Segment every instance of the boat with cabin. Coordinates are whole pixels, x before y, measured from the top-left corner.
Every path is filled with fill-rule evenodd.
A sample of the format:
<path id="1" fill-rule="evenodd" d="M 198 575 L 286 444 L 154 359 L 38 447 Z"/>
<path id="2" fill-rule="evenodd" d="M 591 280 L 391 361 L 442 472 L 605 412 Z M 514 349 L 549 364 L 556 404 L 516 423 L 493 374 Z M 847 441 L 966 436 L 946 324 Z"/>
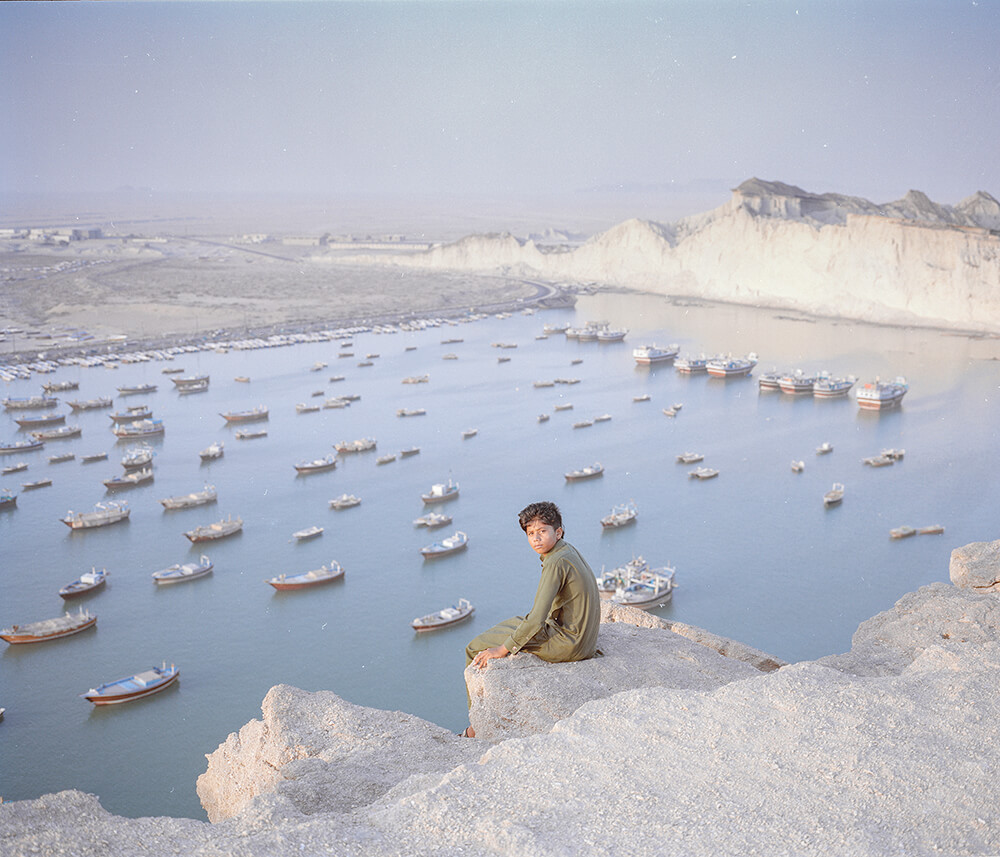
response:
<path id="1" fill-rule="evenodd" d="M 904 525 L 890 529 L 890 538 L 896 540 L 906 538 L 917 534 L 916 528 Z"/>
<path id="2" fill-rule="evenodd" d="M 152 447 L 145 443 L 130 447 L 126 451 L 121 462 L 126 471 L 143 468 L 151 464 L 155 453 Z"/>
<path id="3" fill-rule="evenodd" d="M 98 706 L 124 703 L 155 694 L 174 684 L 179 677 L 179 669 L 172 663 L 168 668 L 164 661 L 161 667 L 155 667 L 134 675 L 98 685 L 79 696 Z"/>
<path id="4" fill-rule="evenodd" d="M 779 387 L 782 393 L 794 395 L 812 394 L 817 376 L 804 373 L 802 369 L 797 369 L 792 373 L 783 375 L 779 380 Z"/>
<path id="5" fill-rule="evenodd" d="M 110 490 L 115 490 L 135 487 L 153 481 L 154 475 L 152 468 L 145 468 L 143 469 L 130 471 L 124 474 L 115 476 L 103 481 L 103 484 Z"/>
<path id="6" fill-rule="evenodd" d="M 21 487 L 26 490 L 30 490 L 44 487 L 52 486 L 52 480 L 48 478 L 43 478 L 30 482 L 22 483 Z"/>
<path id="7" fill-rule="evenodd" d="M 79 388 L 79 381 L 64 380 L 55 382 L 47 382 L 42 384 L 43 392 L 50 394 L 57 392 L 75 390 Z"/>
<path id="8" fill-rule="evenodd" d="M 425 415 L 427 411 L 423 408 L 399 408 L 396 412 L 397 417 L 409 417 Z"/>
<path id="9" fill-rule="evenodd" d="M 454 534 L 424 547 L 420 549 L 420 553 L 426 558 L 434 558 L 449 555 L 462 550 L 467 547 L 468 541 L 468 537 L 466 533 L 462 531 L 456 531 Z"/>
<path id="10" fill-rule="evenodd" d="M 637 509 L 635 501 L 631 500 L 626 503 L 618 504 L 614 506 L 609 514 L 601 519 L 602 528 L 616 528 L 625 526 L 634 522 L 637 517 Z"/>
<path id="11" fill-rule="evenodd" d="M 99 397 L 88 400 L 71 400 L 67 402 L 71 409 L 76 411 L 107 408 L 113 406 L 113 401 L 112 397 Z"/>
<path id="12" fill-rule="evenodd" d="M 108 415 L 112 422 L 117 424 L 134 422 L 139 420 L 151 418 L 152 414 L 152 410 L 146 404 L 126 408 L 122 410 L 114 412 Z"/>
<path id="13" fill-rule="evenodd" d="M 68 511 L 65 517 L 60 520 L 72 530 L 89 529 L 112 525 L 129 519 L 130 509 L 127 503 L 110 501 L 97 503 L 92 512 L 78 512 Z"/>
<path id="14" fill-rule="evenodd" d="M 268 431 L 265 429 L 241 429 L 234 432 L 234 437 L 241 440 L 262 438 L 268 436 Z"/>
<path id="15" fill-rule="evenodd" d="M 342 510 L 360 505 L 361 499 L 354 495 L 345 493 L 329 501 L 330 508 L 337 510 Z"/>
<path id="16" fill-rule="evenodd" d="M 664 605 L 672 599 L 672 592 L 675 585 L 675 568 L 668 566 L 642 571 L 625 586 L 617 590 L 610 599 L 613 603 L 645 609 Z"/>
<path id="17" fill-rule="evenodd" d="M 328 583 L 343 578 L 346 570 L 335 560 L 331 560 L 330 566 L 324 565 L 317 569 L 297 574 L 288 575 L 282 574 L 264 580 L 278 591 L 285 591 L 309 588 Z"/>
<path id="18" fill-rule="evenodd" d="M 421 526 L 432 529 L 451 524 L 453 520 L 452 516 L 435 512 L 431 512 L 414 519 L 413 524 L 416 526 Z"/>
<path id="19" fill-rule="evenodd" d="M 335 454 L 328 454 L 327 456 L 307 462 L 301 462 L 293 466 L 298 474 L 310 474 L 335 469 L 337 465 L 337 458 Z"/>
<path id="20" fill-rule="evenodd" d="M 652 345 L 644 345 L 633 349 L 632 356 L 636 363 L 640 365 L 649 365 L 667 362 L 673 360 L 678 356 L 679 350 L 679 345 L 675 344 L 671 344 L 665 347 L 660 347 L 654 344 Z"/>
<path id="21" fill-rule="evenodd" d="M 833 377 L 824 371 L 816 377 L 812 390 L 814 398 L 834 398 L 846 396 L 856 383 L 856 378 L 851 375 L 844 377 Z"/>
<path id="22" fill-rule="evenodd" d="M 724 378 L 744 377 L 750 374 L 758 361 L 757 354 L 752 352 L 745 357 L 719 356 L 706 361 L 706 370 L 710 376 Z"/>
<path id="23" fill-rule="evenodd" d="M 31 432 L 31 436 L 36 440 L 43 441 L 70 439 L 81 436 L 82 431 L 81 427 L 77 425 L 63 426 Z"/>
<path id="24" fill-rule="evenodd" d="M 473 605 L 467 599 L 462 598 L 456 604 L 414 619 L 410 625 L 417 631 L 424 631 L 436 629 L 452 625 L 471 616 L 475 609 Z"/>
<path id="25" fill-rule="evenodd" d="M 699 374 L 707 371 L 708 357 L 703 354 L 698 357 L 687 356 L 675 358 L 674 365 L 675 370 L 683 374 Z"/>
<path id="26" fill-rule="evenodd" d="M 167 585 L 201 578 L 212 572 L 213 564 L 206 555 L 201 555 L 199 561 L 182 564 L 175 564 L 156 572 L 151 575 L 154 582 L 159 585 Z"/>
<path id="27" fill-rule="evenodd" d="M 228 518 L 208 525 L 202 525 L 184 533 L 187 538 L 193 543 L 216 540 L 241 532 L 243 525 L 243 521 L 241 517 L 234 519 L 230 515 Z"/>
<path id="28" fill-rule="evenodd" d="M 602 569 L 602 573 L 597 578 L 597 584 L 601 600 L 608 600 L 620 589 L 624 588 L 644 571 L 648 571 L 650 567 L 647 561 L 641 556 L 633 556 L 633 558 L 623 565 L 610 570 Z"/>
<path id="29" fill-rule="evenodd" d="M 857 404 L 863 409 L 874 410 L 882 410 L 891 408 L 899 405 L 908 390 L 908 385 L 903 377 L 898 377 L 892 382 L 883 382 L 877 378 L 874 382 L 867 383 L 858 388 L 856 395 Z"/>
<path id="30" fill-rule="evenodd" d="M 217 459 L 223 456 L 224 452 L 224 442 L 216 441 L 211 444 L 207 447 L 199 452 L 200 459 L 203 461 L 208 461 Z"/>
<path id="31" fill-rule="evenodd" d="M 595 462 L 594 464 L 581 468 L 569 471 L 564 474 L 564 478 L 568 481 L 574 481 L 583 480 L 600 476 L 604 473 L 604 468 L 601 463 Z"/>
<path id="32" fill-rule="evenodd" d="M 20 462 L 13 465 L 3 467 L 1 473 L 5 475 L 23 471 L 28 469 L 28 464 L 25 462 Z"/>
<path id="33" fill-rule="evenodd" d="M 8 410 L 46 409 L 56 407 L 59 401 L 58 398 L 44 395 L 39 396 L 19 397 L 7 397 L 2 400 L 3 407 Z"/>
<path id="34" fill-rule="evenodd" d="M 16 506 L 17 495 L 13 493 L 10 489 L 2 488 L 0 491 L 0 509 L 10 508 Z"/>
<path id="35" fill-rule="evenodd" d="M 211 485 L 205 485 L 203 490 L 201 491 L 165 498 L 158 501 L 168 510 L 175 510 L 189 508 L 208 504 L 217 501 L 217 492 L 215 486 Z"/>
<path id="36" fill-rule="evenodd" d="M 0 631 L 0 638 L 11 644 L 26 644 L 42 642 L 69 636 L 76 634 L 95 626 L 98 616 L 90 614 L 84 607 L 76 614 L 66 613 L 62 616 L 21 625 L 15 624 Z"/>
<path id="37" fill-rule="evenodd" d="M 48 414 L 40 416 L 15 418 L 15 422 L 21 429 L 39 428 L 47 426 L 57 425 L 65 422 L 66 414 Z"/>
<path id="38" fill-rule="evenodd" d="M 92 463 L 98 461 L 107 460 L 108 456 L 108 452 L 85 454 L 81 456 L 81 463 Z"/>
<path id="39" fill-rule="evenodd" d="M 263 405 L 258 405 L 251 409 L 240 411 L 232 411 L 220 413 L 227 423 L 237 423 L 257 421 L 269 419 L 269 409 Z"/>
<path id="40" fill-rule="evenodd" d="M 702 466 L 703 467 L 698 467 L 691 471 L 689 471 L 689 477 L 700 480 L 706 480 L 714 478 L 719 475 L 719 470 L 710 467 Z"/>
<path id="41" fill-rule="evenodd" d="M 364 438 L 351 441 L 342 441 L 335 444 L 334 447 L 338 453 L 345 454 L 357 453 L 374 450 L 378 444 L 374 438 Z"/>
<path id="42" fill-rule="evenodd" d="M 145 383 L 147 384 L 120 386 L 116 388 L 120 396 L 125 396 L 150 393 L 154 392 L 158 389 L 157 385 Z"/>
<path id="43" fill-rule="evenodd" d="M 704 455 L 696 452 L 685 452 L 676 456 L 676 462 L 686 464 L 696 463 L 704 459 Z"/>
<path id="44" fill-rule="evenodd" d="M 6 443 L 0 445 L 0 454 L 6 454 L 20 452 L 25 452 L 39 450 L 44 447 L 44 441 L 40 440 L 28 440 L 23 440 Z"/>
<path id="45" fill-rule="evenodd" d="M 170 378 L 177 388 L 194 385 L 206 384 L 210 381 L 210 377 L 207 373 L 202 375 L 189 375 Z"/>
<path id="46" fill-rule="evenodd" d="M 97 570 L 95 566 L 91 571 L 83 573 L 79 578 L 59 589 L 58 593 L 64 600 L 84 595 L 104 586 L 108 576 L 106 569 Z"/>
<path id="47" fill-rule="evenodd" d="M 193 383 L 177 387 L 176 392 L 180 395 L 184 395 L 207 392 L 209 389 L 209 382 L 206 380 L 200 380 Z"/>
<path id="48" fill-rule="evenodd" d="M 842 483 L 833 483 L 831 490 L 825 493 L 823 500 L 825 507 L 831 507 L 840 504 L 844 498 L 845 488 Z"/>
<path id="49" fill-rule="evenodd" d="M 118 424 L 114 426 L 112 430 L 116 437 L 122 439 L 157 436 L 165 434 L 165 428 L 162 419 L 145 419 L 126 424 Z"/>
<path id="50" fill-rule="evenodd" d="M 323 534 L 325 528 L 315 525 L 295 532 L 293 533 L 292 538 L 297 541 L 305 541 L 319 536 Z"/>
<path id="51" fill-rule="evenodd" d="M 448 501 L 459 497 L 459 484 L 450 479 L 445 483 L 436 483 L 432 485 L 429 491 L 421 495 L 422 500 L 426 504 Z"/>

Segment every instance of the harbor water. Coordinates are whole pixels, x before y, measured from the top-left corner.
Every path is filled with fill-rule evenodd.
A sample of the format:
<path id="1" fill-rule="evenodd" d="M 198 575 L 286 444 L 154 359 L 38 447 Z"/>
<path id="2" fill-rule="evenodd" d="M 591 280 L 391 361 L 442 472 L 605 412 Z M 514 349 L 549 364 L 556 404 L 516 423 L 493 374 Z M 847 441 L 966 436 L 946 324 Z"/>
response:
<path id="1" fill-rule="evenodd" d="M 580 297 L 576 307 L 396 333 L 365 332 L 286 348 L 179 354 L 174 360 L 96 368 L 69 367 L 4 385 L 4 396 L 36 395 L 44 381 L 80 381 L 62 400 L 115 396 L 114 410 L 145 402 L 167 429 L 154 441 L 154 482 L 108 494 L 101 481 L 122 472 L 120 459 L 130 444 L 111 435 L 108 409 L 68 414 L 82 437 L 50 442 L 39 452 L 0 456 L 0 465 L 26 461 L 29 469 L 0 479 L 19 495 L 15 508 L 0 511 L 0 626 L 33 622 L 84 606 L 99 617 L 96 627 L 69 638 L 0 650 L 0 796 L 13 801 L 71 788 L 98 794 L 104 807 L 117 814 L 205 817 L 194 789 L 205 755 L 260 712 L 261 699 L 276 683 L 333 692 L 358 705 L 406 711 L 458 731 L 465 726 L 464 645 L 493 623 L 530 609 L 539 563 L 518 527 L 516 513 L 531 500 L 553 499 L 563 511 L 566 534 L 599 574 L 640 554 L 654 566 L 673 565 L 678 586 L 671 603 L 653 613 L 736 639 L 792 662 L 845 651 L 858 624 L 924 584 L 947 580 L 950 551 L 958 545 L 1000 537 L 997 441 L 1000 341 L 936 331 L 803 318 L 773 311 L 615 294 Z M 758 392 L 757 375 L 772 368 L 854 374 L 862 381 L 904 375 L 911 386 L 900 407 L 883 413 L 861 411 L 853 397 L 826 400 Z M 670 363 L 644 368 L 632 360 L 633 346 L 677 342 L 682 353 L 757 352 L 761 361 L 751 378 L 724 380 L 679 374 Z M 78 694 L 166 661 L 178 665 L 180 681 L 160 694 L 124 705 L 95 708 Z M 129 501 L 129 522 L 73 533 L 58 519 L 108 499 Z M 601 320 L 630 330 L 625 342 L 604 344 L 542 335 L 543 325 Z M 334 559 L 347 570 L 342 580 L 313 589 L 277 593 L 264 578 L 318 568 Z M 418 635 L 409 622 L 465 597 L 476 606 L 471 620 Z M 375 437 L 376 451 L 341 456 L 335 469 L 301 477 L 293 465 L 332 453 L 335 442 Z M 150 574 L 175 563 L 194 562 L 204 552 L 215 572 L 194 582 L 157 587 Z M 244 518 L 242 533 L 216 542 L 190 544 L 183 532 L 231 516 Z M 93 567 L 108 569 L 106 588 L 67 603 L 56 592 Z M 159 499 L 199 490 L 208 483 L 219 492 L 216 504 L 166 512 Z M 423 559 L 420 548 L 458 530 L 469 534 L 468 549 L 439 559 Z M 179 396 L 165 367 L 212 378 L 206 393 Z M 619 530 L 603 531 L 599 519 L 629 499 L 638 507 L 638 521 Z M 460 497 L 436 507 L 424 506 L 420 495 L 449 477 L 460 484 Z M 228 425 L 219 413 L 262 405 L 270 409 L 267 422 Z M 699 482 L 675 456 L 697 451 L 720 476 Z M 349 407 L 297 414 L 295 405 L 340 395 L 359 396 Z M 890 528 L 942 524 L 945 533 L 892 541 Z M 431 509 L 453 515 L 453 525 L 429 532 L 412 521 Z M 861 461 L 885 448 L 906 449 L 903 460 L 874 469 Z M 599 461 L 606 470 L 600 478 L 569 483 L 564 473 Z M 9 411 L 0 414 L 0 440 L 28 438 Z M 822 497 L 835 481 L 845 485 L 844 503 L 827 510 Z M 345 492 L 361 497 L 360 506 L 336 512 L 328 501 Z M 117 386 L 156 383 L 156 393 L 122 398 Z M 198 450 L 224 441 L 224 457 L 203 464 Z M 296 543 L 292 533 L 315 524 L 325 529 L 318 538 Z M 380 465 L 376 458 L 415 446 L 420 453 Z M 266 428 L 267 437 L 239 440 L 236 430 Z M 20 484 L 44 477 L 54 484 L 25 492 Z M 82 464 L 81 455 L 107 451 L 108 460 Z M 75 460 L 50 465 L 49 455 L 74 452 Z M 580 429 L 572 424 L 605 414 L 612 418 Z M 579 379 L 579 383 L 536 387 L 534 381 Z M 404 378 L 423 375 L 427 383 L 402 384 Z M 675 418 L 662 411 L 681 403 Z"/>

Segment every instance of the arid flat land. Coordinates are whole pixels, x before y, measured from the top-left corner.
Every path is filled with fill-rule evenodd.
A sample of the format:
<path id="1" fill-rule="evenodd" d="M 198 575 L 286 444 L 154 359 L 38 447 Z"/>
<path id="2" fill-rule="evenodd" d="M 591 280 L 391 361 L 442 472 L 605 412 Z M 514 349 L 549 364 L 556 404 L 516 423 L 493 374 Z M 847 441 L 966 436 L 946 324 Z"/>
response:
<path id="1" fill-rule="evenodd" d="M 286 324 L 290 326 L 444 313 L 456 309 L 512 302 L 535 295 L 535 288 L 515 279 L 464 274 L 430 273 L 341 265 L 316 252 L 317 248 L 288 247 L 279 243 L 243 246 L 196 238 L 138 239 L 104 238 L 53 246 L 23 241 L 0 241 L 0 328 L 16 328 L 58 338 L 66 330 L 82 330 L 95 336 L 125 335 L 132 339 L 164 338 L 220 329 L 235 332 Z"/>

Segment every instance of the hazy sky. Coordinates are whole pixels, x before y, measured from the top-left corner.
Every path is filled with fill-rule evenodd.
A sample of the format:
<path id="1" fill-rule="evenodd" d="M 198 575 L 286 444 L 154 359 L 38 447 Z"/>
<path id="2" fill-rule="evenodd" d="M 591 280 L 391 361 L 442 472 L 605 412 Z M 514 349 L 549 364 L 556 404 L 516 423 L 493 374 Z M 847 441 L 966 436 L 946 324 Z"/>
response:
<path id="1" fill-rule="evenodd" d="M 326 193 L 560 193 L 600 187 L 721 182 L 730 187 L 751 176 L 889 201 L 916 187 L 940 202 L 954 203 L 980 188 L 1000 197 L 1000 3 L 993 0 L 803 0 L 792 2 L 429 2 L 296 2 L 0 3 L 0 191 L 112 190 L 126 184 L 161 191 L 318 191 Z"/>

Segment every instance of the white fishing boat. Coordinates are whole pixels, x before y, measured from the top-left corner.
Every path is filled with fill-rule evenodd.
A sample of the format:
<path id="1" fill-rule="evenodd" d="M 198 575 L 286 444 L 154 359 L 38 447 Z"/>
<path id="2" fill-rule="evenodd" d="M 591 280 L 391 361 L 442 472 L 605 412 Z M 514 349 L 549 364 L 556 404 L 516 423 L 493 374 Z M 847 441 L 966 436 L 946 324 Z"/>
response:
<path id="1" fill-rule="evenodd" d="M 320 568 L 297 574 L 288 575 L 284 573 L 264 580 L 278 591 L 285 591 L 309 588 L 331 582 L 342 578 L 346 571 L 337 560 L 331 560 L 330 566 L 324 565 Z"/>
<path id="2" fill-rule="evenodd" d="M 129 470 L 144 468 L 151 463 L 155 454 L 153 448 L 146 444 L 140 444 L 128 448 L 125 453 L 121 461 L 122 466 L 128 471 Z"/>
<path id="3" fill-rule="evenodd" d="M 44 447 L 44 441 L 40 440 L 28 440 L 23 440 L 6 443 L 0 445 L 0 454 L 6 454 L 18 452 L 25 452 L 39 450 Z"/>
<path id="4" fill-rule="evenodd" d="M 297 473 L 305 475 L 335 469 L 337 465 L 337 459 L 335 454 L 329 454 L 327 456 L 307 462 L 300 462 L 294 466 Z"/>
<path id="5" fill-rule="evenodd" d="M 899 405 L 908 390 L 908 385 L 904 378 L 899 377 L 893 382 L 882 382 L 878 378 L 873 382 L 867 383 L 858 388 L 856 395 L 857 403 L 862 409 L 877 410 L 888 409 Z"/>
<path id="6" fill-rule="evenodd" d="M 830 491 L 826 492 L 823 497 L 824 506 L 831 507 L 840 504 L 844 497 L 845 489 L 843 483 L 834 483 Z"/>
<path id="7" fill-rule="evenodd" d="M 174 684 L 179 677 L 179 669 L 172 663 L 168 668 L 164 661 L 161 667 L 155 667 L 137 674 L 98 685 L 79 696 L 99 706 L 125 703 L 157 693 Z"/>
<path id="8" fill-rule="evenodd" d="M 28 464 L 25 462 L 20 462 L 13 465 L 9 465 L 2 468 L 2 474 L 5 475 L 23 471 L 28 469 Z"/>
<path id="9" fill-rule="evenodd" d="M 31 396 L 29 397 L 10 397 L 2 399 L 2 403 L 5 409 L 10 410 L 41 409 L 54 407 L 58 405 L 58 398 L 46 396 Z"/>
<path id="10" fill-rule="evenodd" d="M 192 375 L 175 377 L 171 379 L 177 388 L 193 385 L 198 385 L 210 382 L 210 376 L 206 374 L 204 375 Z"/>
<path id="11" fill-rule="evenodd" d="M 397 458 L 396 454 L 388 454 L 380 456 L 376 459 L 376 465 L 383 465 L 394 462 Z"/>
<path id="12" fill-rule="evenodd" d="M 412 456 L 420 453 L 420 447 L 408 447 L 400 450 L 400 456 L 404 458 Z"/>
<path id="13" fill-rule="evenodd" d="M 450 479 L 447 483 L 437 483 L 432 485 L 429 491 L 421 495 L 423 502 L 427 504 L 442 502 L 454 499 L 459 496 L 459 484 Z"/>
<path id="14" fill-rule="evenodd" d="M 208 392 L 209 384 L 208 380 L 200 380 L 192 383 L 183 385 L 176 388 L 177 393 L 181 395 L 185 395 Z"/>
<path id="15" fill-rule="evenodd" d="M 91 463 L 108 459 L 108 452 L 97 453 L 85 454 L 81 456 L 81 463 Z"/>
<path id="16" fill-rule="evenodd" d="M 674 363 L 674 369 L 683 374 L 699 374 L 707 371 L 708 357 L 702 355 L 698 357 L 685 356 L 677 358 Z"/>
<path id="17" fill-rule="evenodd" d="M 132 407 L 128 407 L 123 410 L 108 414 L 109 419 L 114 423 L 118 424 L 123 423 L 129 423 L 152 417 L 152 410 L 146 405 L 140 405 Z"/>
<path id="18" fill-rule="evenodd" d="M 96 528 L 111 525 L 128 519 L 130 515 L 130 508 L 126 502 L 109 502 L 103 503 L 97 503 L 91 512 L 78 512 L 68 511 L 65 517 L 60 520 L 73 530 Z"/>
<path id="19" fill-rule="evenodd" d="M 345 493 L 329 501 L 329 506 L 333 509 L 338 510 L 342 510 L 360 505 L 361 499 L 354 495 Z"/>
<path id="20" fill-rule="evenodd" d="M 870 456 L 862 459 L 863 464 L 873 467 L 891 466 L 895 463 L 895 459 L 889 457 L 884 455 L 879 455 L 875 456 Z"/>
<path id="21" fill-rule="evenodd" d="M 679 350 L 679 345 L 675 344 L 671 344 L 666 347 L 660 347 L 654 344 L 641 346 L 633 349 L 632 356 L 636 363 L 640 365 L 648 365 L 666 362 L 673 360 L 678 356 Z"/>
<path id="22" fill-rule="evenodd" d="M 453 520 L 452 516 L 435 512 L 431 512 L 414 519 L 413 524 L 416 526 L 421 526 L 432 529 L 451 524 Z"/>
<path id="23" fill-rule="evenodd" d="M 88 400 L 71 400 L 67 402 L 71 409 L 75 411 L 106 408 L 113 406 L 113 401 L 112 397 L 99 397 Z"/>
<path id="24" fill-rule="evenodd" d="M 616 528 L 625 526 L 634 522 L 637 517 L 637 508 L 635 502 L 631 500 L 626 503 L 618 504 L 614 506 L 609 514 L 601 519 L 602 528 Z"/>
<path id="25" fill-rule="evenodd" d="M 690 478 L 694 478 L 700 480 L 706 480 L 714 478 L 719 475 L 719 471 L 716 469 L 708 467 L 698 467 L 688 473 Z"/>
<path id="26" fill-rule="evenodd" d="M 652 569 L 642 572 L 625 586 L 617 591 L 610 597 L 613 603 L 636 607 L 643 609 L 660 606 L 669 602 L 672 598 L 672 593 L 674 586 L 675 569 L 668 566 Z"/>
<path id="27" fill-rule="evenodd" d="M 114 490 L 126 488 L 132 488 L 144 484 L 153 480 L 154 474 L 152 468 L 143 468 L 145 469 L 131 471 L 124 474 L 115 476 L 103 481 L 103 484 L 110 490 Z"/>
<path id="28" fill-rule="evenodd" d="M 814 398 L 833 398 L 846 396 L 856 382 L 856 378 L 850 375 L 845 377 L 833 377 L 824 372 L 817 376 L 812 391 Z"/>
<path id="29" fill-rule="evenodd" d="M 157 385 L 146 383 L 148 384 L 118 386 L 117 390 L 120 396 L 124 396 L 151 393 L 157 391 Z"/>
<path id="30" fill-rule="evenodd" d="M 463 598 L 454 605 L 442 609 L 430 614 L 416 618 L 412 621 L 411 626 L 418 631 L 427 631 L 452 625 L 471 616 L 475 608 L 467 599 Z"/>
<path id="31" fill-rule="evenodd" d="M 57 428 L 45 429 L 37 431 L 31 432 L 31 436 L 35 439 L 41 441 L 59 440 L 75 438 L 81 436 L 82 430 L 80 426 L 75 425 L 71 426 L 61 426 Z"/>
<path id="32" fill-rule="evenodd" d="M 632 401 L 637 403 L 642 402 L 647 402 L 651 400 L 650 394 L 646 393 L 638 395 L 632 397 Z"/>
<path id="33" fill-rule="evenodd" d="M 335 444 L 334 446 L 338 453 L 346 454 L 357 453 L 374 450 L 378 444 L 374 438 L 364 438 L 352 441 L 342 441 Z"/>
<path id="34" fill-rule="evenodd" d="M 578 429 L 593 426 L 593 420 L 582 420 L 574 423 L 572 427 L 575 429 Z"/>
<path id="35" fill-rule="evenodd" d="M 545 413 L 537 415 L 537 422 L 541 423 L 546 422 L 550 419 L 550 415 Z"/>
<path id="36" fill-rule="evenodd" d="M 14 422 L 22 429 L 39 428 L 49 426 L 57 425 L 65 422 L 66 414 L 47 414 L 47 415 L 27 417 L 15 418 Z"/>
<path id="37" fill-rule="evenodd" d="M 906 538 L 917 534 L 916 528 L 904 525 L 890 529 L 890 538 L 896 540 Z"/>
<path id="38" fill-rule="evenodd" d="M 456 531 L 454 534 L 424 547 L 420 549 L 421 554 L 426 558 L 434 558 L 452 554 L 462 550 L 467 547 L 468 541 L 468 535 L 462 531 Z"/>
<path id="39" fill-rule="evenodd" d="M 51 464 L 55 464 L 73 460 L 75 459 L 75 453 L 64 453 L 55 455 L 49 456 L 48 461 Z"/>
<path id="40" fill-rule="evenodd" d="M 202 461 L 208 461 L 218 459 L 224 455 L 224 442 L 217 441 L 214 442 L 204 449 L 200 451 L 199 456 Z"/>
<path id="41" fill-rule="evenodd" d="M 628 331 L 624 329 L 606 327 L 597 331 L 597 341 L 603 343 L 622 342 L 627 335 Z"/>
<path id="42" fill-rule="evenodd" d="M 609 600 L 619 589 L 623 589 L 643 572 L 650 569 L 648 562 L 640 555 L 634 557 L 623 565 L 610 570 L 602 569 L 602 573 L 597 577 L 597 583 L 600 599 Z"/>
<path id="43" fill-rule="evenodd" d="M 779 387 L 782 393 L 794 395 L 812 394 L 814 390 L 814 385 L 816 380 L 816 376 L 812 374 L 808 374 L 797 368 L 794 372 L 783 375 L 779 380 Z"/>
<path id="44" fill-rule="evenodd" d="M 828 442 L 823 442 L 820 446 L 816 448 L 816 455 L 830 454 L 833 450 L 833 445 Z"/>
<path id="45" fill-rule="evenodd" d="M 159 571 L 152 573 L 151 577 L 157 585 L 165 585 L 183 582 L 200 578 L 212 572 L 213 564 L 206 555 L 202 555 L 198 562 L 193 562 L 182 564 L 175 564 Z"/>
<path id="46" fill-rule="evenodd" d="M 201 491 L 165 498 L 158 501 L 168 510 L 175 510 L 200 506 L 217 501 L 217 494 L 215 486 L 209 485 L 205 485 L 204 489 Z"/>
<path id="47" fill-rule="evenodd" d="M 304 403 L 298 403 L 295 407 L 296 413 L 300 414 L 318 412 L 320 411 L 320 405 L 311 405 Z"/>
<path id="48" fill-rule="evenodd" d="M 266 429 L 240 429 L 234 433 L 234 437 L 241 440 L 252 439 L 256 439 L 265 437 L 269 434 Z"/>
<path id="49" fill-rule="evenodd" d="M 292 538 L 297 541 L 305 541 L 319 536 L 323 534 L 325 528 L 315 525 L 310 527 L 294 532 Z"/>
<path id="50" fill-rule="evenodd" d="M 52 480 L 48 478 L 44 478 L 22 484 L 22 488 L 28 490 L 35 489 L 52 485 Z"/>
<path id="51" fill-rule="evenodd" d="M 798 473 L 804 471 L 804 461 L 800 460 L 792 460 L 791 465 L 791 471 Z"/>
<path id="52" fill-rule="evenodd" d="M 905 449 L 888 448 L 882 450 L 880 454 L 895 461 L 899 461 L 903 459 L 905 455 Z"/>
<path id="53" fill-rule="evenodd" d="M 267 407 L 263 405 L 258 405 L 253 408 L 247 410 L 237 411 L 232 411 L 220 413 L 227 423 L 238 423 L 265 420 L 269 418 L 269 411 Z"/>
<path id="54" fill-rule="evenodd" d="M 463 439 L 468 439 L 473 437 L 478 434 L 478 428 L 469 428 L 462 431 L 461 434 Z"/>
<path id="55" fill-rule="evenodd" d="M 146 419 L 126 424 L 118 424 L 113 427 L 112 432 L 119 438 L 134 438 L 161 435 L 165 433 L 165 427 L 161 419 L 152 420 Z"/>
<path id="56" fill-rule="evenodd" d="M 79 578 L 59 589 L 58 593 L 62 598 L 68 599 L 84 595 L 105 585 L 108 575 L 106 569 L 97 570 L 94 566 L 91 571 L 83 573 Z"/>
<path id="57" fill-rule="evenodd" d="M 399 408 L 396 412 L 397 417 L 409 417 L 425 415 L 427 411 L 423 408 Z"/>
<path id="58" fill-rule="evenodd" d="M 741 377 L 748 375 L 756 365 L 758 361 L 757 355 L 752 352 L 745 357 L 718 356 L 707 361 L 706 368 L 708 374 L 714 377 L 728 378 Z"/>
<path id="59" fill-rule="evenodd" d="M 564 473 L 564 476 L 567 481 L 574 481 L 587 479 L 603 475 L 604 469 L 603 465 L 598 462 L 591 465 Z"/>
<path id="60" fill-rule="evenodd" d="M 243 524 L 241 516 L 234 519 L 230 516 L 226 519 L 207 525 L 202 525 L 183 534 L 193 543 L 221 539 L 241 532 Z"/>

